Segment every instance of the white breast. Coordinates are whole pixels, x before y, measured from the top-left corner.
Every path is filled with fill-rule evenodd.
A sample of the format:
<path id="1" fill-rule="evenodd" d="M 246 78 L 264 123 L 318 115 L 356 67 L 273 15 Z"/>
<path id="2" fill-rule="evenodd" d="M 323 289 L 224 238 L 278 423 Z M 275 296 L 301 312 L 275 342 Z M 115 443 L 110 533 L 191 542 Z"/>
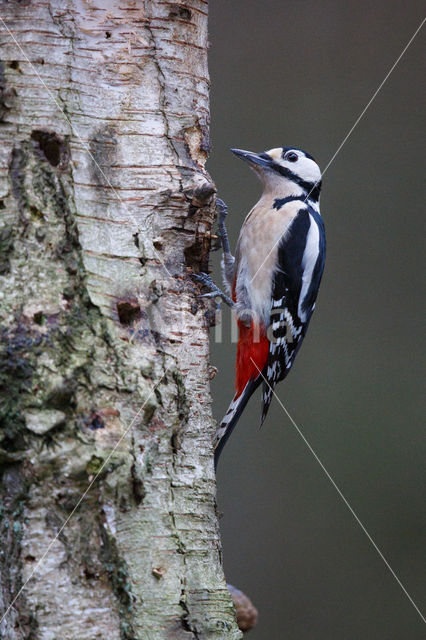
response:
<path id="1" fill-rule="evenodd" d="M 289 202 L 278 210 L 273 208 L 273 198 L 263 196 L 248 215 L 242 227 L 236 253 L 237 266 L 236 275 L 236 288 L 237 310 L 238 316 L 249 309 L 255 322 L 263 324 L 265 327 L 269 326 L 270 318 L 273 274 L 276 269 L 278 246 L 293 219 L 297 214 L 301 207 L 300 201 Z"/>

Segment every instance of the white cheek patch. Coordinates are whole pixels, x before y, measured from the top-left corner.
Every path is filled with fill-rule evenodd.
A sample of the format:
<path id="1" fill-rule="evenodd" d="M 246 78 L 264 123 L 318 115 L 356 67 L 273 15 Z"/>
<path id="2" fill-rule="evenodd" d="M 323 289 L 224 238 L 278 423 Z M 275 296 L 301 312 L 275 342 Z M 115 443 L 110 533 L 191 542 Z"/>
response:
<path id="1" fill-rule="evenodd" d="M 321 180 L 321 174 L 318 165 L 312 160 L 308 158 L 304 157 L 300 157 L 297 163 L 293 163 L 297 166 L 297 174 L 301 176 L 305 180 L 309 182 L 317 182 Z"/>

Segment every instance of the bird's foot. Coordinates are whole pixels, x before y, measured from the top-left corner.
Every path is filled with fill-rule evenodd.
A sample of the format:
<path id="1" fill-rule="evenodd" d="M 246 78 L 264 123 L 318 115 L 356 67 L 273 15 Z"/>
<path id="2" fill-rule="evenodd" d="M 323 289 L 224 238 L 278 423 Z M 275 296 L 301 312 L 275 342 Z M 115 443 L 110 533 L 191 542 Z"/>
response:
<path id="1" fill-rule="evenodd" d="M 203 298 L 214 298 L 218 297 L 222 299 L 225 303 L 231 307 L 235 306 L 232 299 L 217 286 L 209 275 L 205 273 L 200 273 L 198 274 L 192 274 L 192 278 L 204 286 L 210 289 L 209 293 L 199 295 L 198 297 Z"/>
<path id="2" fill-rule="evenodd" d="M 218 216 L 218 220 L 219 226 L 224 223 L 228 213 L 227 206 L 223 200 L 219 198 L 216 198 L 216 208 Z"/>
<path id="3" fill-rule="evenodd" d="M 225 222 L 228 212 L 227 206 L 222 199 L 218 198 L 216 200 L 216 206 L 218 222 L 218 234 L 220 238 L 222 247 L 224 253 L 230 253 L 230 247 L 229 242 L 228 235 Z"/>
<path id="4" fill-rule="evenodd" d="M 227 207 L 223 200 L 219 198 L 216 198 L 216 208 L 218 229 L 218 233 L 212 246 L 212 251 L 222 250 L 225 242 L 225 246 L 229 247 L 229 243 L 228 238 L 225 222 L 227 215 Z"/>

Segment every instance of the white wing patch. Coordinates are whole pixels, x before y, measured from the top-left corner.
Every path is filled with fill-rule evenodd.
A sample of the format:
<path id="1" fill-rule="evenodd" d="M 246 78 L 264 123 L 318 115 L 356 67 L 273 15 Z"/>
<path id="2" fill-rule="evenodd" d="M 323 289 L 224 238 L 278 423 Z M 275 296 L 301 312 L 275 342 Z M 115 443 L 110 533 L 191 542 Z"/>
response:
<path id="1" fill-rule="evenodd" d="M 303 274 L 302 279 L 302 284 L 298 306 L 298 315 L 302 321 L 306 321 L 307 312 L 302 311 L 303 303 L 307 295 L 312 278 L 312 276 L 319 253 L 319 241 L 320 239 L 318 226 L 312 216 L 310 214 L 310 226 L 306 241 L 306 244 L 302 261 Z"/>

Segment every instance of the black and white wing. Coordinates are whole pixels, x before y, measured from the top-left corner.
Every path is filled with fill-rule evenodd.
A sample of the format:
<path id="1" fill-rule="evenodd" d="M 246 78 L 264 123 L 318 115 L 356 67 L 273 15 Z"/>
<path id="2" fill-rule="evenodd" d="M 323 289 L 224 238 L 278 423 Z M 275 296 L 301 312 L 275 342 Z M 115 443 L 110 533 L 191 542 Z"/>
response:
<path id="1" fill-rule="evenodd" d="M 319 213 L 309 205 L 304 205 L 294 218 L 278 247 L 276 268 L 274 274 L 270 323 L 268 330 L 268 337 L 270 344 L 267 363 L 262 373 L 267 382 L 263 382 L 261 425 L 266 417 L 276 384 L 287 376 L 293 364 L 307 330 L 314 307 L 325 263 L 325 231 L 323 222 Z"/>

